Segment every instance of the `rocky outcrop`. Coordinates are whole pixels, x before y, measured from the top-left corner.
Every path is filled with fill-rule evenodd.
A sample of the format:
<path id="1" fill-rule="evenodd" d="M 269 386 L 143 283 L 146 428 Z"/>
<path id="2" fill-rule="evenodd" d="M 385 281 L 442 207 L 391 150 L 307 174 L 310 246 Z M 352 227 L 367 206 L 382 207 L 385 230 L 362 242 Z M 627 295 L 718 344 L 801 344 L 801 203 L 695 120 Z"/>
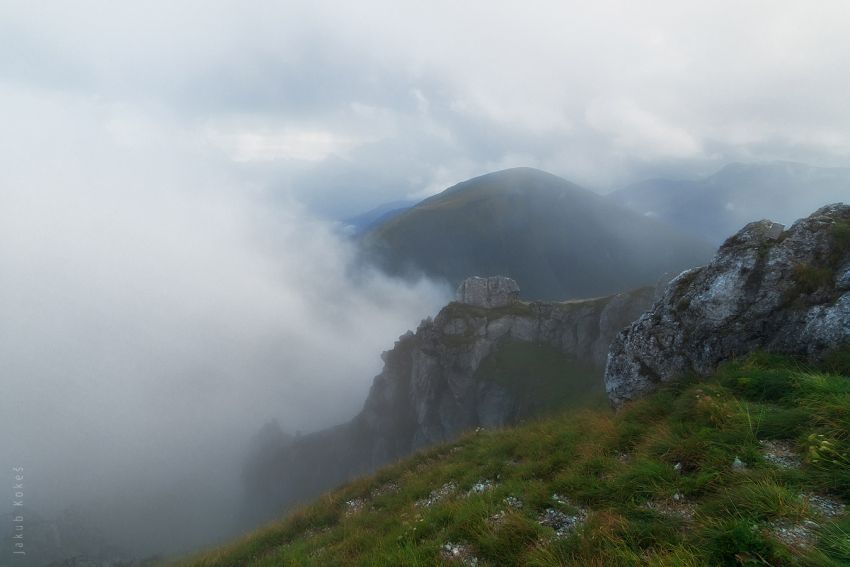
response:
<path id="1" fill-rule="evenodd" d="M 403 408 L 403 414 L 412 416 L 410 435 L 403 441 L 404 452 L 453 438 L 466 430 L 481 425 L 490 426 L 507 424 L 516 416 L 512 409 L 503 404 L 490 403 L 509 396 L 504 385 L 497 384 L 478 372 L 485 360 L 508 344 L 520 342 L 548 347 L 570 359 L 601 370 L 611 341 L 618 332 L 648 307 L 653 289 L 645 288 L 634 292 L 596 299 L 554 303 L 545 302 L 515 303 L 490 310 L 458 303 L 450 304 L 433 319 L 424 321 L 416 331 L 401 337 L 394 350 L 384 354 L 385 369 L 375 380 L 362 415 L 369 420 L 375 431 L 392 431 L 395 438 L 396 424 L 388 422 L 383 417 Z M 379 461 L 398 456 L 383 449 L 380 443 L 375 446 L 374 460 Z M 564 379 L 570 380 L 569 372 L 565 372 Z M 398 391 L 401 395 L 387 396 Z"/>
<path id="2" fill-rule="evenodd" d="M 483 308 L 496 308 L 505 307 L 518 301 L 520 289 L 515 280 L 502 276 L 493 276 L 484 278 L 475 276 L 466 279 L 459 285 L 456 295 L 456 302 Z"/>
<path id="3" fill-rule="evenodd" d="M 461 286 L 460 301 L 445 306 L 435 318 L 424 320 L 416 331 L 402 335 L 391 350 L 383 353 L 384 369 L 374 380 L 363 410 L 349 423 L 298 438 L 265 451 L 248 463 L 245 472 L 246 484 L 253 494 L 252 506 L 273 504 L 270 514 L 299 499 L 307 499 L 335 485 L 426 446 L 454 438 L 469 429 L 510 424 L 538 412 L 551 392 L 561 391 L 528 372 L 547 374 L 549 380 L 587 380 L 603 398 L 602 371 L 610 342 L 621 329 L 640 315 L 653 302 L 653 287 L 602 298 L 562 302 L 518 302 L 516 284 L 508 278 L 476 278 Z M 521 358 L 516 375 L 504 375 L 504 367 L 512 362 L 510 357 Z M 526 372 L 527 365 L 536 368 Z"/>
<path id="4" fill-rule="evenodd" d="M 749 224 L 723 244 L 712 262 L 704 267 L 684 272 L 672 281 L 656 304 L 615 339 L 609 352 L 605 376 L 606 389 L 612 403 L 616 406 L 655 389 L 658 384 L 688 373 L 709 375 L 720 362 L 758 349 L 815 359 L 850 340 L 850 206 L 837 204 L 824 207 L 784 231 L 782 226 L 766 220 Z"/>

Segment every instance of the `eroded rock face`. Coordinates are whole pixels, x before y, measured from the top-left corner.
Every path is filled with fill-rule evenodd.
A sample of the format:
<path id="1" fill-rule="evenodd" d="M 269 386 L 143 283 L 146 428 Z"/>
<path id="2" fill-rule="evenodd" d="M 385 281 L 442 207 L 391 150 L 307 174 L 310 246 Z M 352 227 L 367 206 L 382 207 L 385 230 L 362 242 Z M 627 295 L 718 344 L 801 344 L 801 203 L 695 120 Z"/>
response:
<path id="1" fill-rule="evenodd" d="M 605 375 L 606 390 L 612 403 L 616 406 L 653 390 L 661 383 L 690 372 L 706 375 L 712 373 L 720 362 L 759 349 L 817 359 L 826 351 L 850 341 L 850 297 L 847 270 L 850 265 L 850 206 L 837 204 L 824 207 L 783 231 L 781 225 L 764 220 L 749 224 L 723 244 L 712 262 L 704 267 L 684 272 L 672 281 L 652 308 L 618 336 L 611 345 Z"/>
<path id="2" fill-rule="evenodd" d="M 595 370 L 600 386 L 606 355 L 612 338 L 651 305 L 655 293 L 652 287 L 608 297 L 557 303 L 516 301 L 513 280 L 501 277 L 493 288 L 488 287 L 488 302 L 452 303 L 444 307 L 435 318 L 424 320 L 416 331 L 401 336 L 392 349 L 383 353 L 384 369 L 375 378 L 362 412 L 349 422 L 327 430 L 303 436 L 248 465 L 245 476 L 255 480 L 253 507 L 270 506 L 274 512 L 301 499 L 308 498 L 344 481 L 406 455 L 419 448 L 454 438 L 469 429 L 507 425 L 528 416 L 509 387 L 478 371 L 488 356 L 518 343 L 544 346 Z M 512 300 L 505 303 L 492 302 L 494 295 Z M 564 380 L 570 380 L 569 371 L 565 370 Z"/>
<path id="3" fill-rule="evenodd" d="M 503 276 L 479 277 L 475 276 L 466 279 L 459 285 L 456 295 L 457 302 L 477 307 L 492 309 L 508 306 L 518 301 L 520 290 L 516 280 Z"/>

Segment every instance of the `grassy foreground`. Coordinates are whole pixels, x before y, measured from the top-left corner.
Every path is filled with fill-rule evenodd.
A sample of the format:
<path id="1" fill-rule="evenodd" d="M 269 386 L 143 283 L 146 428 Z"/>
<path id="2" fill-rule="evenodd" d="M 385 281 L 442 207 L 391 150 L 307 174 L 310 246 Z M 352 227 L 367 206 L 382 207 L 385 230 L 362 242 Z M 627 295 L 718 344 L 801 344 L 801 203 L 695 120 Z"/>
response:
<path id="1" fill-rule="evenodd" d="M 319 500 L 231 544 L 182 561 L 177 565 L 201 567 L 254 565 L 389 566 L 476 565 L 480 566 L 635 565 L 681 566 L 748 565 L 850 565 L 850 519 L 842 506 L 850 501 L 850 378 L 835 371 L 847 363 L 833 366 L 834 373 L 815 371 L 783 359 L 760 354 L 725 365 L 710 381 L 682 381 L 615 414 L 605 411 L 571 412 L 512 429 L 474 432 L 450 444 L 431 449 L 328 493 Z"/>

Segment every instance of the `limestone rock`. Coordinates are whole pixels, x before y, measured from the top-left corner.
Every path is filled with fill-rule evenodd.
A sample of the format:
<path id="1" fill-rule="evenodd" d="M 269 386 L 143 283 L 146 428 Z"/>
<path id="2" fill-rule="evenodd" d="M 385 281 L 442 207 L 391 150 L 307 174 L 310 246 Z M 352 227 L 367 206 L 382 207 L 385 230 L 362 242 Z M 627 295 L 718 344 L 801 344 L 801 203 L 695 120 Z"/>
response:
<path id="1" fill-rule="evenodd" d="M 519 300 L 520 289 L 515 280 L 504 276 L 493 276 L 484 278 L 475 276 L 465 279 L 459 286 L 457 292 L 457 302 L 477 307 L 488 308 L 496 308 L 508 306 Z"/>
<path id="2" fill-rule="evenodd" d="M 836 289 L 843 291 L 850 291 L 850 262 L 839 270 L 837 279 L 836 284 Z"/>
<path id="3" fill-rule="evenodd" d="M 663 295 L 652 308 L 616 337 L 609 350 L 605 379 L 609 399 L 616 406 L 655 389 L 658 384 L 691 372 L 708 376 L 721 361 L 759 349 L 817 359 L 826 351 L 850 341 L 850 296 L 846 283 L 846 267 L 850 265 L 850 249 L 846 237 L 850 224 L 850 205 L 836 204 L 824 207 L 784 231 L 775 223 L 764 221 L 750 223 L 723 244 L 710 264 L 681 274 L 668 285 Z"/>
<path id="4" fill-rule="evenodd" d="M 608 347 L 616 334 L 652 304 L 654 289 L 649 287 L 608 297 L 560 302 L 518 302 L 516 283 L 507 278 L 472 278 L 457 301 L 446 306 L 433 318 L 424 319 L 417 329 L 400 337 L 392 349 L 382 353 L 383 370 L 374 380 L 362 411 L 352 421 L 326 430 L 301 436 L 288 446 L 247 465 L 251 479 L 255 479 L 253 504 L 269 508 L 269 517 L 286 505 L 313 495 L 426 446 L 446 441 L 477 427 L 501 427 L 531 416 L 518 400 L 515 391 L 477 371 L 488 356 L 518 343 L 530 343 L 550 348 L 590 369 L 595 368 L 600 385 Z M 492 308 L 507 305 L 513 307 L 506 311 Z M 572 378 L 567 370 L 564 380 Z"/>

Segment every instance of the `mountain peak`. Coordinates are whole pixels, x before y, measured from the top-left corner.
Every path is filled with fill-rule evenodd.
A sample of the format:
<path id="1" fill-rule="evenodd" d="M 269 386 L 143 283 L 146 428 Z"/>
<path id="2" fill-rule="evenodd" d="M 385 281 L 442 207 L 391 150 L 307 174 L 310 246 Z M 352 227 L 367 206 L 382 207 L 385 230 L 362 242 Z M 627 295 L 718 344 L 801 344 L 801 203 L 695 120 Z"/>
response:
<path id="1" fill-rule="evenodd" d="M 450 196 L 469 192 L 480 193 L 487 192 L 491 193 L 522 194 L 543 191 L 578 192 L 591 196 L 596 196 L 592 192 L 553 174 L 542 170 L 529 167 L 515 167 L 481 175 L 456 184 L 429 198 L 425 202 L 431 202 Z"/>
<path id="2" fill-rule="evenodd" d="M 605 295 L 652 284 L 666 272 L 677 272 L 708 260 L 713 250 L 710 246 L 650 219 L 621 207 L 608 199 L 552 174 L 532 168 L 523 167 L 494 172 L 462 182 L 422 202 L 386 222 L 375 225 L 361 240 L 364 250 L 379 265 L 392 274 L 422 274 L 446 280 L 454 287 L 473 274 L 502 274 L 509 277 L 521 276 L 524 296 L 530 299 L 564 299 Z"/>

